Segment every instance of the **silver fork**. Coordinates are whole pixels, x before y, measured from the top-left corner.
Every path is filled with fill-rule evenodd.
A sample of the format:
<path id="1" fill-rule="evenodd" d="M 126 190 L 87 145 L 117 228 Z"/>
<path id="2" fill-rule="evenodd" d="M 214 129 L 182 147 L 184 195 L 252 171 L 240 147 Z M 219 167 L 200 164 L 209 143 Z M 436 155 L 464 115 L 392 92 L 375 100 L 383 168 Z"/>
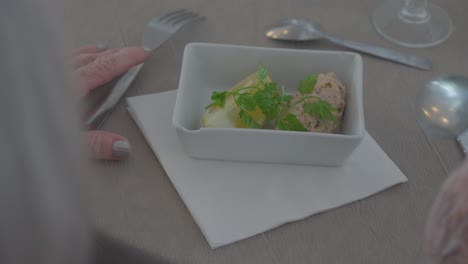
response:
<path id="1" fill-rule="evenodd" d="M 142 47 L 147 50 L 152 51 L 156 49 L 169 39 L 171 36 L 184 26 L 197 20 L 205 18 L 197 14 L 183 9 L 180 9 L 161 15 L 150 20 L 145 29 L 142 36 Z M 135 78 L 145 63 L 142 63 L 131 68 L 122 76 L 112 89 L 106 98 L 94 112 L 90 115 L 86 121 L 86 126 L 89 128 L 96 128 L 100 127 L 110 114 L 123 95 Z M 103 117 L 99 123 L 95 122 L 101 117 Z"/>

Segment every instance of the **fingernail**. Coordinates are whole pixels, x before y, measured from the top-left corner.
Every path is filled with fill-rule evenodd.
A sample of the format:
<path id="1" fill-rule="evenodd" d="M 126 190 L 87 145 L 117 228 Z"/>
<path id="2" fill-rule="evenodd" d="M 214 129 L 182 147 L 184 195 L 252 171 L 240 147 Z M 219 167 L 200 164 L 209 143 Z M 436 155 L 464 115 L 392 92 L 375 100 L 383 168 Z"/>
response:
<path id="1" fill-rule="evenodd" d="M 113 143 L 113 147 L 112 154 L 114 158 L 120 159 L 124 159 L 128 158 L 130 150 L 130 146 L 128 141 L 124 141 L 120 140 L 122 141 L 116 141 Z"/>
<path id="2" fill-rule="evenodd" d="M 96 44 L 96 47 L 100 49 L 104 49 L 108 48 L 108 45 L 103 43 L 100 43 Z"/>
<path id="3" fill-rule="evenodd" d="M 152 51 L 152 49 L 148 47 L 143 47 L 144 50 L 150 52 Z"/>

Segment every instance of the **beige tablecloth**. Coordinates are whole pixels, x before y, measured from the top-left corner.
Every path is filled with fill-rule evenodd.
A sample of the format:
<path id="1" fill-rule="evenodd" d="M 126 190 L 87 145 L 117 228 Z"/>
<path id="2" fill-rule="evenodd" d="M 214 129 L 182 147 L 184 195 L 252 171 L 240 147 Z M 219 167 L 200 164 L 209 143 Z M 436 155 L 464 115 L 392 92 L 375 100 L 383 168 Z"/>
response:
<path id="1" fill-rule="evenodd" d="M 422 234 L 428 211 L 446 174 L 461 162 L 463 154 L 454 140 L 443 141 L 426 137 L 416 123 L 413 111 L 413 104 L 416 92 L 428 78 L 445 73 L 468 75 L 468 15 L 468 2 L 461 0 L 434 1 L 445 9 L 453 19 L 455 31 L 447 41 L 436 47 L 421 49 L 403 48 L 388 42 L 378 35 L 372 26 L 371 15 L 373 10 L 381 1 L 363 0 L 152 0 L 68 0 L 63 12 L 74 35 L 74 45 L 105 42 L 112 46 L 138 45 L 142 29 L 149 19 L 167 11 L 183 7 L 207 16 L 206 21 L 185 28 L 154 53 L 143 69 L 126 96 L 153 93 L 177 88 L 184 45 L 192 41 L 306 49 L 337 50 L 343 49 L 323 41 L 298 44 L 274 42 L 264 38 L 263 33 L 267 26 L 282 18 L 295 17 L 313 18 L 321 22 L 329 32 L 346 39 L 364 42 L 431 58 L 434 63 L 433 71 L 421 71 L 364 55 L 364 100 L 366 129 L 408 178 L 409 182 L 359 202 L 286 225 L 255 237 L 215 250 L 211 250 L 143 137 L 127 112 L 123 100 L 103 128 L 128 137 L 134 150 L 129 161 L 123 162 L 95 162 L 91 164 L 93 173 L 90 177 L 90 209 L 93 222 L 97 229 L 131 246 L 136 250 L 163 257 L 177 263 L 423 263 L 424 259 L 421 248 Z"/>

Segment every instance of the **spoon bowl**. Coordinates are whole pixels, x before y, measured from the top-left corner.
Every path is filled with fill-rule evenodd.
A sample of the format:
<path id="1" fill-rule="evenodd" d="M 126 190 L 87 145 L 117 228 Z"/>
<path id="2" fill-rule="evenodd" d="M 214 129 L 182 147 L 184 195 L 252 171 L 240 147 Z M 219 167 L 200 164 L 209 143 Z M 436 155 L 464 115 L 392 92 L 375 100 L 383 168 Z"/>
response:
<path id="1" fill-rule="evenodd" d="M 316 22 L 303 19 L 289 19 L 279 23 L 279 24 L 274 26 L 265 33 L 266 37 L 278 40 L 297 41 L 307 41 L 321 39 L 323 36 L 323 29 L 320 24 L 316 23 Z"/>
<path id="2" fill-rule="evenodd" d="M 416 118 L 419 124 L 427 135 L 444 138 L 453 138 L 461 134 L 464 130 L 468 128 L 468 78 L 460 76 L 455 76 L 444 76 L 435 78 L 427 82 L 417 95 L 415 105 Z"/>

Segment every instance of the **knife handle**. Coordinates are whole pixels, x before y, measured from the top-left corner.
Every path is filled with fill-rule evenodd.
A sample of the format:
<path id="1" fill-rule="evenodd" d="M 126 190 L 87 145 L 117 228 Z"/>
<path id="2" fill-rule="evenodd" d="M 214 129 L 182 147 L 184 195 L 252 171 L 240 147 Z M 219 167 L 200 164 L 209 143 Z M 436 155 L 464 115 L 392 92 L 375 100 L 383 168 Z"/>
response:
<path id="1" fill-rule="evenodd" d="M 328 35 L 324 35 L 323 37 L 335 44 L 339 45 L 355 50 L 375 56 L 381 58 L 391 61 L 423 70 L 431 70 L 432 66 L 432 63 L 429 59 L 412 55 L 406 54 L 396 51 L 374 46 L 368 44 L 360 43 L 352 41 L 339 39 L 335 37 Z"/>
<path id="2" fill-rule="evenodd" d="M 86 121 L 86 126 L 89 127 L 99 118 L 105 113 L 110 113 L 109 109 L 110 110 L 114 108 L 128 88 L 136 77 L 143 66 L 144 62 L 131 68 L 122 76 L 109 93 L 105 100 L 101 103 L 99 107 L 94 111 Z"/>

